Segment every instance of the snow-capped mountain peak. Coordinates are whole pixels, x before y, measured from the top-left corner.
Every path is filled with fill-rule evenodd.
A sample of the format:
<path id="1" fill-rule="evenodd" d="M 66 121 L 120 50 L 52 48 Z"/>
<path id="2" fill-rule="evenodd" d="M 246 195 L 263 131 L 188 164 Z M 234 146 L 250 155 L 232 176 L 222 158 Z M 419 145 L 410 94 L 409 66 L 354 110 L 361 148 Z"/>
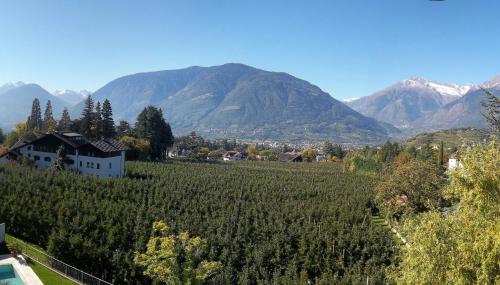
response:
<path id="1" fill-rule="evenodd" d="M 485 82 L 480 86 L 483 88 L 487 88 L 500 87 L 500 75 L 496 75 L 498 76 L 494 76 L 492 79 Z"/>
<path id="2" fill-rule="evenodd" d="M 411 87 L 418 87 L 430 89 L 440 94 L 445 96 L 449 96 L 460 97 L 467 93 L 473 86 L 472 84 L 459 85 L 453 84 L 447 84 L 434 81 L 428 80 L 418 77 L 412 77 L 401 82 L 404 86 Z"/>

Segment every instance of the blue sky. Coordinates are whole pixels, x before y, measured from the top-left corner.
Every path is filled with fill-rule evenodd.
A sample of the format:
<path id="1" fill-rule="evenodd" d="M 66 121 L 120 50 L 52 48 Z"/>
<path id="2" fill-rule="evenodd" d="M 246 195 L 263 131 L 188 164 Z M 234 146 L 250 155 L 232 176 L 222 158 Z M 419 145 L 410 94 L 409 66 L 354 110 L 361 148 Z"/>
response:
<path id="1" fill-rule="evenodd" d="M 0 83 L 19 80 L 38 83 L 50 91 L 57 89 L 88 89 L 93 91 L 119 76 L 140 72 L 181 68 L 195 65 L 208 66 L 237 62 L 268 70 L 286 72 L 315 84 L 336 98 L 347 98 L 368 95 L 401 79 L 416 76 L 452 83 L 480 83 L 500 73 L 500 0 L 448 0 L 442 3 L 423 0 L 307 1 L 284 0 L 270 1 L 205 0 L 159 1 L 50 0 L 44 1 L 0 0 Z"/>

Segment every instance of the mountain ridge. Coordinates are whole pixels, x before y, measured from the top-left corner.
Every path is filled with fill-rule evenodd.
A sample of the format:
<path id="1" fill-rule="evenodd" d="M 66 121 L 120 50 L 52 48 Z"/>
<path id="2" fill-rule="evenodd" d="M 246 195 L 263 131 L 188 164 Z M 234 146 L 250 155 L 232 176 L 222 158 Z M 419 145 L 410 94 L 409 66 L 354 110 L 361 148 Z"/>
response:
<path id="1" fill-rule="evenodd" d="M 359 114 L 318 87 L 310 83 L 283 72 L 266 71 L 242 64 L 231 63 L 222 65 L 207 67 L 194 66 L 183 69 L 138 73 L 117 78 L 96 91 L 93 95 L 94 100 L 101 101 L 107 98 L 111 101 L 116 119 L 123 119 L 133 122 L 140 111 L 147 105 L 154 105 L 162 108 L 175 133 L 180 134 L 196 131 L 208 137 L 229 137 L 265 139 L 317 140 L 330 138 L 342 141 L 360 140 L 375 141 L 386 139 L 391 132 L 398 132 L 395 128 Z M 82 109 L 81 102 L 72 112 L 77 115 Z"/>

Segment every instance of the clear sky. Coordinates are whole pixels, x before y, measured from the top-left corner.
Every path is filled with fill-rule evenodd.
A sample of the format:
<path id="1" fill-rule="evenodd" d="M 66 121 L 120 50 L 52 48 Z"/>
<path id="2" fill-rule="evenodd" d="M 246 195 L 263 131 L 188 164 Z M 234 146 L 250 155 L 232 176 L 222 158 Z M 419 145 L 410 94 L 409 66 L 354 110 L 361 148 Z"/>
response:
<path id="1" fill-rule="evenodd" d="M 414 76 L 452 83 L 480 83 L 500 73 L 500 0 L 448 0 L 441 2 L 422 0 L 328 0 L 324 1 L 272 0 L 259 1 L 228 0 L 168 1 L 48 0 L 44 1 L 0 0 L 0 82 L 21 81 L 38 83 L 50 91 L 57 89 L 95 90 L 117 77 L 139 72 L 181 68 L 195 65 L 208 66 L 237 62 L 272 71 L 283 71 L 313 83 L 337 98 L 347 98 L 368 95 L 399 80 Z"/>

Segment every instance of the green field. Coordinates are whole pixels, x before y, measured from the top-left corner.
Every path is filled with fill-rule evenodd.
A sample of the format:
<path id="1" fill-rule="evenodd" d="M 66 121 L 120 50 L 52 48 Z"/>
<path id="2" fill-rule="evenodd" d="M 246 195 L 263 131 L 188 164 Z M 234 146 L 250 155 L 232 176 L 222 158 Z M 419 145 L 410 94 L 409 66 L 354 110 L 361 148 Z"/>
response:
<path id="1" fill-rule="evenodd" d="M 6 222 L 15 235 L 45 248 L 51 254 L 72 265 L 116 284 L 151 284 L 151 280 L 141 275 L 143 270 L 133 264 L 134 252 L 144 250 L 154 221 L 164 220 L 177 232 L 186 231 L 207 239 L 209 249 L 204 258 L 221 261 L 224 267 L 207 283 L 214 284 L 303 284 L 308 280 L 317 284 L 379 284 L 385 282 L 385 268 L 393 262 L 397 246 L 389 230 L 372 219 L 374 177 L 360 174 L 344 173 L 340 164 L 257 162 L 219 163 L 195 163 L 187 162 L 153 163 L 128 162 L 126 178 L 104 180 L 65 172 L 56 173 L 15 166 L 0 166 L 0 194 L 3 198 L 5 207 L 0 208 L 0 219 Z"/>

